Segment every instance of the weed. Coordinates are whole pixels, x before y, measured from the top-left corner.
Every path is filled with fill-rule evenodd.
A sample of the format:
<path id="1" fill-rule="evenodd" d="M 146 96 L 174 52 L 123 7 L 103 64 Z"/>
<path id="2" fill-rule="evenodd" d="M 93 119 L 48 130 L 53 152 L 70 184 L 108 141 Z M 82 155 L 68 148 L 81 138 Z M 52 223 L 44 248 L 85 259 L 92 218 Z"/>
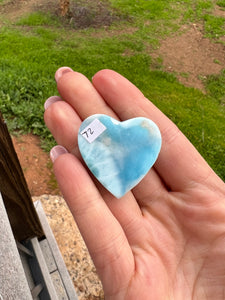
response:
<path id="1" fill-rule="evenodd" d="M 189 78 L 189 73 L 184 72 L 180 72 L 182 73 L 178 74 L 184 78 Z"/>
<path id="2" fill-rule="evenodd" d="M 214 59 L 213 62 L 217 64 L 221 65 L 221 63 L 218 59 Z"/>

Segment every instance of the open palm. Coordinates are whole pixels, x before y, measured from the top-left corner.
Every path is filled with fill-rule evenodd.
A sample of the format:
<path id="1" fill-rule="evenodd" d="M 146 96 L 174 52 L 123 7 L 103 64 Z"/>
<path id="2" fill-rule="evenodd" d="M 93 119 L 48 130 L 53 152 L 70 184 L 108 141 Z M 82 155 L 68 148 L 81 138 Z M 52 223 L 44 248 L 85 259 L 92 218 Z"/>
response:
<path id="1" fill-rule="evenodd" d="M 45 121 L 58 143 L 67 149 L 68 153 L 61 147 L 53 148 L 51 155 L 54 162 L 54 170 L 62 192 L 77 223 L 91 255 L 103 285 L 106 299 L 152 300 L 187 299 L 225 299 L 225 185 L 210 168 L 193 146 L 170 120 L 148 100 L 143 95 L 136 87 L 118 73 L 108 70 L 102 70 L 93 77 L 92 83 L 84 76 L 67 68 L 61 68 L 55 73 L 60 97 L 52 97 L 46 102 Z M 95 180 L 83 164 L 77 145 L 77 136 L 79 127 L 82 121 L 89 116 L 96 113 L 105 114 L 121 120 L 142 116 L 152 119 L 159 126 L 162 136 L 162 148 L 157 162 L 137 187 L 120 199 L 116 199 Z"/>

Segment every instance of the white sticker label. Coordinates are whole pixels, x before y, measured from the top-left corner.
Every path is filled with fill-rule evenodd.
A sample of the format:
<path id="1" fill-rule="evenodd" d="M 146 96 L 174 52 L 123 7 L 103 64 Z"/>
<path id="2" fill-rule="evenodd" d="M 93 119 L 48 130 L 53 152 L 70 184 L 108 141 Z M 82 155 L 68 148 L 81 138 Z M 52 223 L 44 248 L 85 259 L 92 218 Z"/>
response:
<path id="1" fill-rule="evenodd" d="M 90 123 L 85 129 L 80 132 L 81 135 L 90 143 L 91 143 L 106 130 L 106 127 L 97 119 L 96 119 Z"/>

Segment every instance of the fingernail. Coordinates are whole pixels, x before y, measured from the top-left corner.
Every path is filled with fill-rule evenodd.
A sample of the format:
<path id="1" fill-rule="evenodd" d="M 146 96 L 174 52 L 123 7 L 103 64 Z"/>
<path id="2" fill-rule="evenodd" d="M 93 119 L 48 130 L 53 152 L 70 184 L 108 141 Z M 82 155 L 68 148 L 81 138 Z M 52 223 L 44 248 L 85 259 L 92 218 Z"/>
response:
<path id="1" fill-rule="evenodd" d="M 53 163 L 54 163 L 55 160 L 61 155 L 68 153 L 68 151 L 62 146 L 60 145 L 56 145 L 58 146 L 53 147 L 50 152 L 50 157 Z"/>
<path id="2" fill-rule="evenodd" d="M 52 96 L 50 97 L 46 100 L 44 104 L 44 108 L 45 110 L 51 105 L 56 102 L 61 101 L 63 100 L 58 96 Z"/>
<path id="3" fill-rule="evenodd" d="M 59 80 L 62 75 L 69 72 L 73 72 L 73 70 L 71 68 L 67 67 L 62 67 L 58 69 L 55 74 L 55 78 L 56 82 Z"/>

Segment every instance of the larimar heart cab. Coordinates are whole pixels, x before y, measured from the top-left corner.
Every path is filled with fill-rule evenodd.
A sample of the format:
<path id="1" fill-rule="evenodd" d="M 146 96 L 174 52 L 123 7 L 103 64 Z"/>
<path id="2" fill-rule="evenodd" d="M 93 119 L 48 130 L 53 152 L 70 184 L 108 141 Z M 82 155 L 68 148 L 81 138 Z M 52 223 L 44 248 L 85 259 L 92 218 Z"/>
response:
<path id="1" fill-rule="evenodd" d="M 139 117 L 120 122 L 106 115 L 101 114 L 97 114 L 91 116 L 84 120 L 80 127 L 78 135 L 78 145 L 82 156 L 86 164 L 90 170 L 103 186 L 116 197 L 120 198 L 139 183 L 148 172 L 155 162 L 159 154 L 161 146 L 161 135 L 159 129 L 155 123 L 147 118 Z"/>

